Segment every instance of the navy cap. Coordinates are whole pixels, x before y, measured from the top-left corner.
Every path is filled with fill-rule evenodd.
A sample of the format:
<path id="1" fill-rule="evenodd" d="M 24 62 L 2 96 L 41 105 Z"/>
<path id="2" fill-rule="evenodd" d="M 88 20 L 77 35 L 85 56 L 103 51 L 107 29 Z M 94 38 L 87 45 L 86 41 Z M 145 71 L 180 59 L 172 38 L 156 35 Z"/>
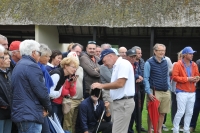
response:
<path id="1" fill-rule="evenodd" d="M 195 50 L 194 52 L 192 48 L 188 46 L 189 47 L 185 47 L 182 51 L 182 54 L 192 54 L 196 52 Z"/>
<path id="2" fill-rule="evenodd" d="M 111 53 L 116 53 L 112 50 L 110 49 L 106 49 L 102 51 L 100 57 L 100 59 L 98 63 L 100 65 L 104 64 L 103 63 L 102 61 L 105 56 Z"/>

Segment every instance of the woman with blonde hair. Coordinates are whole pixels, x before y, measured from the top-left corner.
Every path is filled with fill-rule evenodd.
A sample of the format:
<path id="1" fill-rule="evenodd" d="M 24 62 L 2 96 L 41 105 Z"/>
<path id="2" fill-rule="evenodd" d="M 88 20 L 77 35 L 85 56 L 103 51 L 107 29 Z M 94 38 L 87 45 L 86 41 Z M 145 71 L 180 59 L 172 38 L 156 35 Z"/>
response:
<path id="1" fill-rule="evenodd" d="M 70 43 L 67 48 L 67 52 L 70 52 L 74 44 L 75 43 Z"/>
<path id="2" fill-rule="evenodd" d="M 71 107 L 70 111 L 66 114 L 64 115 L 63 128 L 64 130 L 68 130 L 72 132 L 73 133 L 77 132 L 75 131 L 75 127 L 78 111 L 79 104 L 82 102 L 83 98 L 84 90 L 85 90 L 83 77 L 84 77 L 84 72 L 82 67 L 80 66 L 79 66 L 75 74 L 77 76 L 76 85 L 76 94 L 72 97 L 71 98 Z M 79 59 L 77 54 L 75 53 L 77 52 L 71 52 L 66 56 L 69 57 L 75 57 L 79 63 Z"/>
<path id="3" fill-rule="evenodd" d="M 51 71 L 50 74 L 54 84 L 50 89 L 50 94 L 49 94 L 52 100 L 52 110 L 51 114 L 52 116 L 55 112 L 56 113 L 62 125 L 63 117 L 62 107 L 62 103 L 63 97 L 67 97 L 68 95 L 73 96 L 76 94 L 76 81 L 77 77 L 72 75 L 76 74 L 75 73 L 79 65 L 79 63 L 76 59 L 75 57 L 65 57 L 60 63 L 61 68 L 57 68 Z"/>

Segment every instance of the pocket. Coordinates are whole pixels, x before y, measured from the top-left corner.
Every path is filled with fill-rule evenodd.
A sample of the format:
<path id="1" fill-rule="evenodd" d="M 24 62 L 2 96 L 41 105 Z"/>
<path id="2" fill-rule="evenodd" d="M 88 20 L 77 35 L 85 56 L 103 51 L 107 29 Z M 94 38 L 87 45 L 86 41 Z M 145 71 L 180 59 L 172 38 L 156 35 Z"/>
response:
<path id="1" fill-rule="evenodd" d="M 30 123 L 33 123 L 31 122 L 19 122 L 18 124 L 17 122 L 18 130 L 21 132 L 26 132 L 34 125 Z"/>

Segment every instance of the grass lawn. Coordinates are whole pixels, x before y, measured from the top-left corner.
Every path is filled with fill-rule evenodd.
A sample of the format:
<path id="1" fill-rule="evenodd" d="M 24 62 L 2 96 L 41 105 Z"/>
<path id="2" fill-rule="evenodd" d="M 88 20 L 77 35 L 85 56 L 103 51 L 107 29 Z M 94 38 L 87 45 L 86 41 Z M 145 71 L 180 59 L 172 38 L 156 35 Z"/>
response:
<path id="1" fill-rule="evenodd" d="M 169 130 L 170 131 L 165 132 L 167 131 L 163 131 L 163 133 L 172 133 L 171 129 L 173 126 L 172 122 L 171 121 L 171 113 L 167 114 L 167 120 L 165 124 Z M 146 105 L 144 105 L 144 107 L 142 115 L 142 124 L 145 129 L 147 129 L 147 114 Z M 200 133 L 200 115 L 197 122 L 197 126 L 195 130 L 196 133 Z M 134 127 L 134 131 L 136 132 L 135 128 L 135 124 Z"/>

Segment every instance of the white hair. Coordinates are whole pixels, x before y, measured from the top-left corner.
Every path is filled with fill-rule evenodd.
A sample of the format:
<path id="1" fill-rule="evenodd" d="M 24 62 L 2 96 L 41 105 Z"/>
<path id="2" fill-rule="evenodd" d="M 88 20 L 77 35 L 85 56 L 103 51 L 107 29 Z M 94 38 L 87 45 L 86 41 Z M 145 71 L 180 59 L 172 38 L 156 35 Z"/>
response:
<path id="1" fill-rule="evenodd" d="M 74 60 L 75 58 L 78 62 L 79 64 L 79 59 L 76 53 L 77 52 L 71 52 L 66 56 L 69 57 L 74 57 Z"/>
<path id="2" fill-rule="evenodd" d="M 4 36 L 0 34 L 0 39 L 2 40 L 6 40 L 8 39 Z"/>
<path id="3" fill-rule="evenodd" d="M 5 49 L 0 43 L 0 52 L 3 53 L 4 53 Z"/>
<path id="4" fill-rule="evenodd" d="M 107 43 L 106 43 L 105 43 L 101 45 L 102 50 L 108 49 L 113 47 L 109 44 Z"/>
<path id="5" fill-rule="evenodd" d="M 51 56 L 52 54 L 52 52 L 50 48 L 45 44 L 40 43 L 40 51 L 42 54 L 42 56 L 48 55 Z"/>
<path id="6" fill-rule="evenodd" d="M 40 44 L 37 42 L 33 40 L 25 40 L 20 43 L 19 51 L 20 49 L 20 54 L 23 55 L 30 55 L 31 56 L 33 51 L 40 51 Z"/>

